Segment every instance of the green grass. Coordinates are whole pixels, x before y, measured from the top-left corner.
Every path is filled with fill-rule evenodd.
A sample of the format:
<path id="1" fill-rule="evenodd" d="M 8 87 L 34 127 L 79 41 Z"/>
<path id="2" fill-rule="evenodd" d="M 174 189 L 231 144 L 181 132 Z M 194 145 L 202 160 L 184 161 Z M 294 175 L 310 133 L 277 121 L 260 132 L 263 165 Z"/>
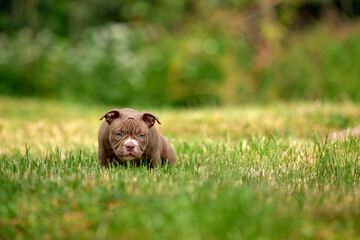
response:
<path id="1" fill-rule="evenodd" d="M 329 131 L 359 125 L 360 106 L 355 104 L 283 103 L 247 106 L 185 110 L 163 109 L 148 109 L 158 116 L 163 124 L 157 127 L 169 140 L 176 153 L 177 163 L 174 168 L 167 166 L 151 170 L 144 167 L 118 167 L 107 170 L 101 169 L 97 161 L 97 132 L 100 125 L 99 117 L 114 106 L 87 106 L 23 99 L 0 98 L 0 239 L 327 239 L 360 239 L 360 141 L 350 138 L 343 142 L 322 143 L 322 139 Z"/>

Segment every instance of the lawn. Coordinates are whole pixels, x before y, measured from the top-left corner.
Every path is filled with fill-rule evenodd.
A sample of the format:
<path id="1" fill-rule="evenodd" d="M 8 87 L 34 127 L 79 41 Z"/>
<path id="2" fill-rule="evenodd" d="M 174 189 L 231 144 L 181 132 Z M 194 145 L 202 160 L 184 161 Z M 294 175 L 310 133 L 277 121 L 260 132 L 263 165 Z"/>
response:
<path id="1" fill-rule="evenodd" d="M 170 109 L 158 108 L 146 109 L 159 117 L 162 124 L 156 126 L 168 139 L 174 149 L 177 159 L 176 167 L 165 166 L 150 170 L 145 167 L 116 167 L 109 169 L 101 169 L 97 161 L 97 132 L 101 123 L 99 119 L 105 112 L 117 106 L 95 106 L 28 99 L 17 99 L 0 97 L 0 239 L 360 239 L 360 141 L 349 137 L 345 142 L 324 142 L 323 138 L 332 131 L 354 126 L 360 124 L 360 105 L 351 103 L 336 104 L 332 103 L 306 102 L 272 103 L 264 105 L 247 105 L 218 108 L 184 109 Z"/>

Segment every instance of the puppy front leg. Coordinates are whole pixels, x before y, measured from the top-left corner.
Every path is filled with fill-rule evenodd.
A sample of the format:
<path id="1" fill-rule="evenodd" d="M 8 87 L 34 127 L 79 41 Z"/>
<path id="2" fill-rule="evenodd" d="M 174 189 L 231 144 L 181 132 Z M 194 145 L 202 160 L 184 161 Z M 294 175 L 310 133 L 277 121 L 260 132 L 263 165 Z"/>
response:
<path id="1" fill-rule="evenodd" d="M 160 154 L 159 156 L 153 157 L 151 159 L 151 168 L 160 167 L 161 165 L 161 161 Z"/>
<path id="2" fill-rule="evenodd" d="M 99 148 L 98 153 L 98 160 L 100 163 L 101 167 L 107 167 L 108 165 L 108 157 L 103 148 Z"/>

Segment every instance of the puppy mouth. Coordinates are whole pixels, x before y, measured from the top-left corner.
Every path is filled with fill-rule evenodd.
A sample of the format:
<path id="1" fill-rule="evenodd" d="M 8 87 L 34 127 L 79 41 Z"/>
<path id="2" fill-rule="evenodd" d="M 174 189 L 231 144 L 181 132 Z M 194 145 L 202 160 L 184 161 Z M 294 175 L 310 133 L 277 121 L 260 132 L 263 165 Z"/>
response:
<path id="1" fill-rule="evenodd" d="M 138 158 L 138 156 L 134 153 L 129 153 L 127 154 L 122 156 L 122 158 L 128 160 L 132 160 Z"/>

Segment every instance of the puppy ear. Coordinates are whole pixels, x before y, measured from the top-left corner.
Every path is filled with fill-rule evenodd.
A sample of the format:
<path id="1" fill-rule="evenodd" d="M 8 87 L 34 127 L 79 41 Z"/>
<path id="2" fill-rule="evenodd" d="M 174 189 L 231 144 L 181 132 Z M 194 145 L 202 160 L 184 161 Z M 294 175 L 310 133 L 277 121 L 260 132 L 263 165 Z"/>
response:
<path id="1" fill-rule="evenodd" d="M 107 123 L 109 124 L 114 120 L 120 117 L 120 114 L 119 110 L 115 109 L 113 110 L 112 110 L 103 115 L 100 119 L 101 121 L 104 117 L 105 118 Z"/>
<path id="2" fill-rule="evenodd" d="M 162 123 L 160 122 L 158 117 L 146 111 L 143 111 L 139 114 L 141 114 L 141 117 L 144 122 L 148 124 L 147 125 L 149 126 L 150 129 L 155 123 L 156 120 L 160 125 Z"/>

